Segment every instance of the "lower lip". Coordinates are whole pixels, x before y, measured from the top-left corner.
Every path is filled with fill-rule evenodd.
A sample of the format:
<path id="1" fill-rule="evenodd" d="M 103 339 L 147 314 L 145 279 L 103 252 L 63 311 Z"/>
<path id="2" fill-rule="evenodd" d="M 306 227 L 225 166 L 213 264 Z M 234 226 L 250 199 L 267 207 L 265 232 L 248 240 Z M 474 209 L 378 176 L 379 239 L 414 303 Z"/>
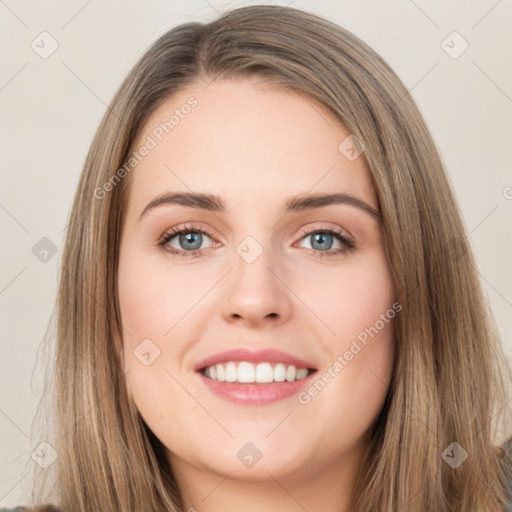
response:
<path id="1" fill-rule="evenodd" d="M 300 390 L 309 384 L 316 371 L 314 371 L 305 378 L 291 382 L 275 382 L 266 384 L 228 382 L 222 382 L 211 379 L 198 372 L 199 377 L 210 390 L 217 395 L 232 402 L 251 404 L 262 404 L 277 401 L 291 396 L 298 393 Z"/>

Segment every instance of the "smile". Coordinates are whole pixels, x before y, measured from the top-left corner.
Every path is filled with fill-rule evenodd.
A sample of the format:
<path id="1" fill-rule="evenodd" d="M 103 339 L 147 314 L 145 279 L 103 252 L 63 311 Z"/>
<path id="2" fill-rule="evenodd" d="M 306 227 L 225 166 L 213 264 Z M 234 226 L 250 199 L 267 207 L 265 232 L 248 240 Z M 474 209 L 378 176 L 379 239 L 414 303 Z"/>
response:
<path id="1" fill-rule="evenodd" d="M 317 370 L 302 368 L 296 369 L 296 366 L 277 363 L 274 367 L 269 363 L 261 363 L 255 366 L 242 360 L 237 367 L 234 362 L 212 366 L 195 373 L 201 381 L 212 393 L 221 398 L 233 402 L 254 405 L 263 405 L 296 395 L 304 388 L 310 385 L 311 379 Z M 260 379 L 266 379 L 266 382 L 256 382 L 256 375 L 259 375 Z M 219 380 L 224 370 L 224 380 Z M 272 371 L 272 381 L 269 380 L 271 376 Z M 213 373 L 215 377 L 211 377 Z M 274 380 L 276 378 L 281 380 Z"/>
<path id="2" fill-rule="evenodd" d="M 294 365 L 290 364 L 263 362 L 255 364 L 245 361 L 240 362 L 231 361 L 224 363 L 219 363 L 208 367 L 203 370 L 203 375 L 213 380 L 220 382 L 254 383 L 265 384 L 276 382 L 291 382 L 303 379 L 309 375 L 313 370 L 306 368 L 298 368 Z"/>

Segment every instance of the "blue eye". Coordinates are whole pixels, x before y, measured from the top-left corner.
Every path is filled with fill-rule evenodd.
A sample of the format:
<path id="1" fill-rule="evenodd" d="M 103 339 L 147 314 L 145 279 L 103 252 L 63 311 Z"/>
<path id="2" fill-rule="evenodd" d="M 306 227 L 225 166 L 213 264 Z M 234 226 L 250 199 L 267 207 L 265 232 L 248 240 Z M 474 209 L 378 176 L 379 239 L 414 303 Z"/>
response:
<path id="1" fill-rule="evenodd" d="M 196 250 L 201 246 L 203 234 L 199 232 L 184 232 L 175 236 L 179 236 L 179 241 L 180 245 L 184 245 L 186 248 Z"/>
<path id="2" fill-rule="evenodd" d="M 317 257 L 328 257 L 347 253 L 355 248 L 355 245 L 353 241 L 344 235 L 339 230 L 328 227 L 322 227 L 305 230 L 303 232 L 303 239 L 312 239 L 312 245 L 313 255 Z M 333 240 L 336 240 L 342 244 L 342 247 L 337 249 L 330 249 L 332 246 Z M 329 246 L 327 251 L 325 246 Z"/>
<path id="3" fill-rule="evenodd" d="M 170 232 L 164 233 L 158 243 L 160 247 L 174 255 L 185 256 L 183 257 L 197 256 L 201 251 L 199 248 L 203 241 L 203 234 L 210 238 L 204 231 L 198 229 L 193 226 L 182 226 L 184 227 L 172 228 Z M 174 238 L 178 238 L 178 245 L 188 250 L 177 249 L 169 245 Z"/>
<path id="4" fill-rule="evenodd" d="M 169 232 L 164 233 L 158 242 L 158 246 L 170 254 L 185 257 L 195 257 L 201 255 L 202 251 L 201 246 L 204 241 L 203 236 L 211 239 L 209 234 L 193 225 L 173 227 Z M 310 238 L 312 242 L 311 254 L 316 257 L 328 257 L 347 253 L 355 248 L 353 241 L 339 231 L 328 227 L 322 227 L 303 231 L 301 240 Z M 341 243 L 342 247 L 337 249 L 331 249 L 334 241 Z M 180 248 L 172 247 L 170 243 L 175 237 Z"/>

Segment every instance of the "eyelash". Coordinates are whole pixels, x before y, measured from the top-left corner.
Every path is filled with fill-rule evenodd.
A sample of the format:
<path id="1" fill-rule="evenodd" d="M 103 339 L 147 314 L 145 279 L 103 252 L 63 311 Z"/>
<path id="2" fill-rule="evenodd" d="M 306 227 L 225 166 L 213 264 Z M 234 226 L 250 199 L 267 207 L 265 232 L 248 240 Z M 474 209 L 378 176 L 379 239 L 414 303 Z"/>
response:
<path id="1" fill-rule="evenodd" d="M 185 233 L 196 233 L 205 234 L 213 239 L 213 236 L 207 231 L 200 229 L 193 225 L 185 225 L 172 228 L 160 237 L 157 244 L 162 250 L 176 256 L 193 258 L 199 256 L 203 250 L 199 249 L 191 251 L 184 251 L 166 247 L 169 242 L 177 235 Z M 348 253 L 355 248 L 354 242 L 343 234 L 339 230 L 326 226 L 303 230 L 301 239 L 314 233 L 326 233 L 332 235 L 344 244 L 345 247 L 341 249 L 333 249 L 326 251 L 321 251 L 313 249 L 307 249 L 313 252 L 313 256 L 320 258 L 331 257 Z"/>

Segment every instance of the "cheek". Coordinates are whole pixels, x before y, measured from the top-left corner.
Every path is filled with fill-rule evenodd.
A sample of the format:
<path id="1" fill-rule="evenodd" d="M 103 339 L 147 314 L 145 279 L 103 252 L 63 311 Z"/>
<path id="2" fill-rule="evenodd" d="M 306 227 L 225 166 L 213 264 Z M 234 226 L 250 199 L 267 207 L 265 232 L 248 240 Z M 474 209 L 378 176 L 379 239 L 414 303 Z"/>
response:
<path id="1" fill-rule="evenodd" d="M 157 265 L 152 265 L 142 259 L 125 257 L 120 266 L 118 291 L 122 322 L 125 329 L 123 334 L 124 342 L 132 345 L 146 338 L 161 342 L 168 340 L 174 327 L 184 318 L 203 293 L 202 286 L 206 287 L 208 283 L 196 281 L 191 287 L 190 275 L 178 269 L 171 271 L 167 268 L 161 268 Z"/>
<path id="2" fill-rule="evenodd" d="M 186 437 L 186 430 L 180 422 L 170 427 L 168 403 L 172 401 L 173 407 L 182 410 L 192 410 L 194 405 L 189 396 L 178 383 L 181 379 L 178 366 L 182 354 L 186 349 L 186 343 L 179 343 L 183 329 L 185 322 L 179 323 L 191 307 L 189 302 L 197 302 L 197 293 L 190 292 L 181 272 L 165 272 L 156 265 L 151 265 L 141 257 L 124 255 L 120 262 L 118 289 L 123 335 L 122 351 L 127 384 L 130 396 L 149 427 L 162 438 L 168 440 Z"/>
<path id="3" fill-rule="evenodd" d="M 383 254 L 375 254 L 340 268 L 334 277 L 332 272 L 312 277 L 305 282 L 302 292 L 312 311 L 323 321 L 318 323 L 323 330 L 319 340 L 327 356 L 326 366 L 318 376 L 314 385 L 299 398 L 300 403 L 307 404 L 316 400 L 314 407 L 321 409 L 327 404 L 339 403 L 341 413 L 335 418 L 349 430 L 355 426 L 367 425 L 381 406 L 391 377 L 394 349 L 393 322 L 399 308 L 394 302 L 393 286 L 386 259 Z M 345 425 L 347 409 L 352 411 L 349 419 L 355 423 Z"/>
<path id="4" fill-rule="evenodd" d="M 383 255 L 373 255 L 340 267 L 336 272 L 326 268 L 309 276 L 301 285 L 301 295 L 311 311 L 319 318 L 326 329 L 324 339 L 333 348 L 342 349 L 347 341 L 355 338 L 366 329 L 378 323 L 379 330 L 386 330 L 382 325 L 381 319 L 392 306 L 393 302 L 393 288 L 388 266 Z M 395 311 L 390 311 L 393 316 Z"/>
<path id="5" fill-rule="evenodd" d="M 176 306 L 179 295 L 177 287 L 170 287 L 161 282 L 154 282 L 154 276 L 140 276 L 134 275 L 121 280 L 119 288 L 119 299 L 125 342 L 128 338 L 133 342 L 141 337 L 160 339 L 175 323 Z"/>

